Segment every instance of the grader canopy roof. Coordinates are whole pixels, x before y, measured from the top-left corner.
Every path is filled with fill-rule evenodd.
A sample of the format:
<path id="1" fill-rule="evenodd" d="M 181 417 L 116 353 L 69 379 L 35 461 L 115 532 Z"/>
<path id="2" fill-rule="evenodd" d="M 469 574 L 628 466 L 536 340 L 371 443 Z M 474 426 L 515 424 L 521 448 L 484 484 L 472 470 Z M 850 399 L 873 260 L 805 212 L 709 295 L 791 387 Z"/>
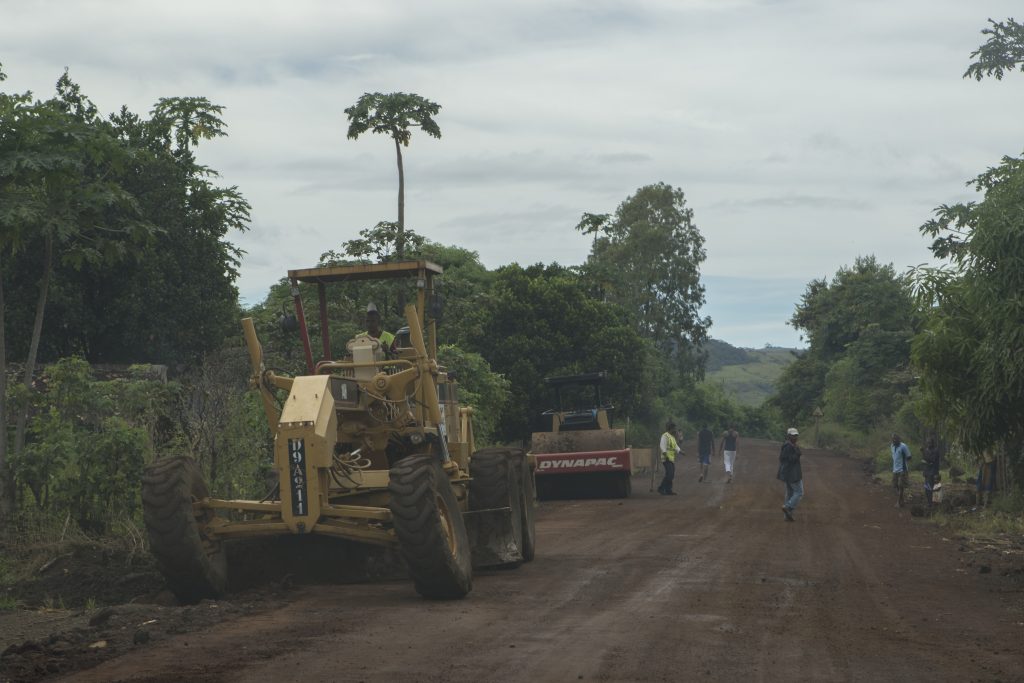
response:
<path id="1" fill-rule="evenodd" d="M 424 260 L 374 264 L 319 267 L 313 268 L 290 270 L 288 276 L 290 280 L 307 283 L 327 283 L 343 281 L 373 280 L 397 278 L 405 278 L 417 276 L 422 272 L 429 275 L 439 275 L 443 273 L 443 268 L 435 263 Z"/>
<path id="2" fill-rule="evenodd" d="M 292 285 L 292 294 L 300 337 L 302 341 L 308 371 L 311 375 L 316 372 L 306 315 L 299 289 L 298 283 L 315 284 L 317 288 L 323 362 L 332 358 L 328 323 L 327 287 L 329 283 L 410 278 L 417 278 L 417 310 L 424 316 L 427 290 L 433 291 L 433 276 L 443 274 L 443 269 L 440 265 L 424 260 L 385 263 L 319 267 L 303 269 L 289 270 L 288 277 Z M 436 345 L 436 338 L 431 333 L 431 349 Z M 425 325 L 427 319 L 421 318 L 421 325 Z"/>

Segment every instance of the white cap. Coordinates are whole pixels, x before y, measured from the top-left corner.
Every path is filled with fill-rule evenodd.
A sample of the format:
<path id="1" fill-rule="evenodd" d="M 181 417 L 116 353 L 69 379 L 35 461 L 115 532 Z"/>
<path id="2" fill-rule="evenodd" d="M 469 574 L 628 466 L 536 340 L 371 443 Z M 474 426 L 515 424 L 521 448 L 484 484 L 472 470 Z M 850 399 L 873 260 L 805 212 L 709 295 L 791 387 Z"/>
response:
<path id="1" fill-rule="evenodd" d="M 372 313 L 379 313 L 375 303 L 371 302 L 367 304 L 366 312 L 367 314 Z"/>
<path id="2" fill-rule="evenodd" d="M 794 436 L 799 434 L 798 430 L 794 427 L 791 427 L 787 429 L 787 435 Z"/>

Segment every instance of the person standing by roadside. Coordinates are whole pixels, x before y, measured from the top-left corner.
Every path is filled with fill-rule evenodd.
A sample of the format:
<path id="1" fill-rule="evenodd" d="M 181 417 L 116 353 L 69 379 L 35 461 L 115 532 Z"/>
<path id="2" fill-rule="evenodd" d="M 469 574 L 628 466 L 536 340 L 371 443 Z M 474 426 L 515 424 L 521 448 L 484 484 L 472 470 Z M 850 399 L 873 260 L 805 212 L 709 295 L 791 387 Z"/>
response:
<path id="1" fill-rule="evenodd" d="M 738 433 L 731 423 L 729 427 L 724 433 L 721 438 L 721 450 L 723 457 L 725 471 L 727 478 L 726 483 L 731 483 L 733 476 L 733 472 L 738 443 Z"/>
<path id="2" fill-rule="evenodd" d="M 891 439 L 891 450 L 893 465 L 893 486 L 897 491 L 897 501 L 895 506 L 898 508 L 903 507 L 904 501 L 905 493 L 909 480 L 909 463 L 911 456 L 909 447 L 903 442 L 898 434 L 893 433 Z"/>
<path id="3" fill-rule="evenodd" d="M 660 450 L 665 473 L 662 481 L 658 488 L 659 495 L 677 495 L 672 489 L 675 470 L 675 462 L 676 456 L 679 450 L 678 443 L 676 436 L 676 426 L 674 422 L 670 421 L 666 423 L 665 430 L 660 441 Z"/>
<path id="4" fill-rule="evenodd" d="M 985 507 L 990 503 L 992 493 L 996 488 L 996 478 L 997 466 L 994 452 L 990 447 L 980 453 L 977 460 L 979 468 L 977 473 L 976 482 L 976 502 L 974 510 Z"/>
<path id="5" fill-rule="evenodd" d="M 708 478 L 708 472 L 711 456 L 714 451 L 714 433 L 704 424 L 698 434 L 698 453 L 700 472 L 699 482 L 705 482 Z"/>
<path id="6" fill-rule="evenodd" d="M 922 457 L 924 465 L 924 489 L 927 507 L 931 508 L 933 504 L 933 494 L 935 485 L 938 480 L 940 468 L 940 450 L 934 436 L 929 436 L 926 441 L 922 451 Z"/>
<path id="7" fill-rule="evenodd" d="M 793 512 L 805 493 L 802 481 L 802 469 L 800 460 L 802 453 L 797 443 L 799 432 L 794 426 L 787 430 L 787 437 L 780 450 L 779 463 L 777 478 L 785 483 L 786 491 L 786 497 L 782 508 L 786 521 L 794 522 Z"/>

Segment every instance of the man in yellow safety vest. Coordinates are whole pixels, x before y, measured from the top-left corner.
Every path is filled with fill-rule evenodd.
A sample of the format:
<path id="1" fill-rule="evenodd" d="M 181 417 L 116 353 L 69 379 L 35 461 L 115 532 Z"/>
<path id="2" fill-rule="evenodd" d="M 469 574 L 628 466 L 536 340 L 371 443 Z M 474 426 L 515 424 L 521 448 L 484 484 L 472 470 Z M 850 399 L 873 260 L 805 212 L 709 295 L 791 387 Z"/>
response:
<path id="1" fill-rule="evenodd" d="M 675 435 L 676 425 L 672 420 L 666 423 L 665 432 L 661 437 L 660 448 L 665 474 L 663 479 L 658 488 L 658 492 L 662 495 L 676 495 L 672 488 L 675 471 L 675 462 L 676 456 L 679 450 L 678 443 Z"/>
<path id="2" fill-rule="evenodd" d="M 365 322 L 367 327 L 367 331 L 360 334 L 372 337 L 379 340 L 381 347 L 386 353 L 390 353 L 395 339 L 394 334 L 382 329 L 382 322 L 380 314 L 375 304 L 371 302 L 367 305 Z"/>

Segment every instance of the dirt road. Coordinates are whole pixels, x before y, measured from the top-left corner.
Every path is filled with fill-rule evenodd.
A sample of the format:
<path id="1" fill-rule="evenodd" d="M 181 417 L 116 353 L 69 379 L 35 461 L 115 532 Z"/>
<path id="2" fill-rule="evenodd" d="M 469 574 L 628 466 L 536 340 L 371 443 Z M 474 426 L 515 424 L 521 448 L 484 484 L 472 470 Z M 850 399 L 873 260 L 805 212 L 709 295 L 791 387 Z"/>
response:
<path id="1" fill-rule="evenodd" d="M 648 493 L 649 480 L 637 478 L 631 499 L 543 503 L 538 517 L 538 558 L 517 570 L 477 574 L 470 597 L 453 603 L 420 600 L 407 582 L 299 587 L 283 607 L 219 624 L 208 630 L 177 636 L 61 680 L 82 681 L 529 681 L 1024 680 L 1024 593 L 1021 580 L 964 563 L 956 542 L 893 506 L 887 490 L 869 481 L 860 464 L 841 456 L 807 450 L 804 457 L 806 496 L 793 524 L 783 521 L 781 484 L 774 479 L 777 444 L 742 442 L 735 481 L 726 484 L 716 457 L 711 483 L 697 483 L 695 458 L 680 461 L 676 497 Z"/>

